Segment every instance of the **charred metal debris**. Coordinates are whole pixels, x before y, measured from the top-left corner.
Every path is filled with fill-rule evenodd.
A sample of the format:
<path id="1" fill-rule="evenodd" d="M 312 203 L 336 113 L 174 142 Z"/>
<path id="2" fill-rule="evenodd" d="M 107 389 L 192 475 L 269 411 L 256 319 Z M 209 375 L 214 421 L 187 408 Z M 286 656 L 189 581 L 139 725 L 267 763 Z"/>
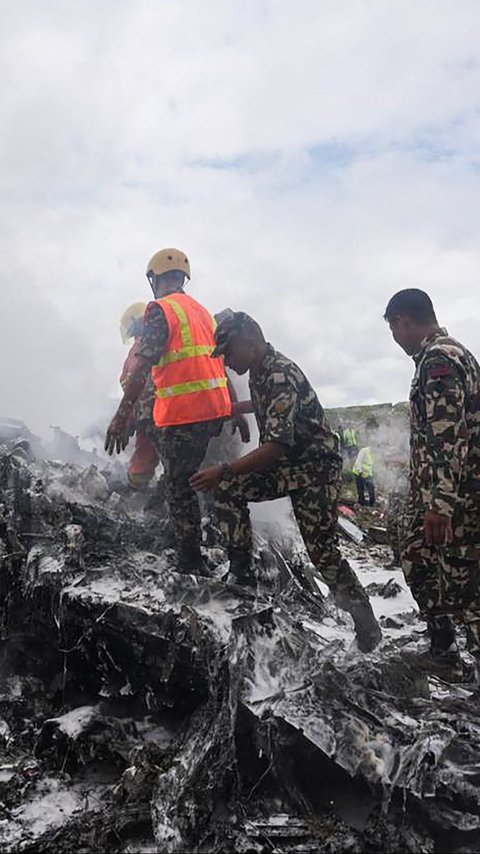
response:
<path id="1" fill-rule="evenodd" d="M 302 551 L 283 548 L 258 537 L 256 558 L 260 579 L 257 596 L 221 582 L 226 559 L 214 527 L 205 519 L 205 555 L 219 577 L 201 581 L 176 570 L 168 522 L 153 501 L 122 491 L 111 472 L 34 458 L 28 443 L 17 440 L 0 451 L 0 514 L 2 669 L 0 699 L 0 850 L 11 852 L 186 852 L 409 852 L 478 851 L 480 844 L 480 701 L 474 687 L 453 685 L 427 675 L 420 662 L 425 640 L 418 617 L 401 584 L 401 574 L 377 569 L 386 552 L 381 545 L 346 543 L 345 548 L 377 601 L 386 602 L 384 645 L 365 657 L 356 650 L 350 617 L 303 583 L 310 571 Z"/>

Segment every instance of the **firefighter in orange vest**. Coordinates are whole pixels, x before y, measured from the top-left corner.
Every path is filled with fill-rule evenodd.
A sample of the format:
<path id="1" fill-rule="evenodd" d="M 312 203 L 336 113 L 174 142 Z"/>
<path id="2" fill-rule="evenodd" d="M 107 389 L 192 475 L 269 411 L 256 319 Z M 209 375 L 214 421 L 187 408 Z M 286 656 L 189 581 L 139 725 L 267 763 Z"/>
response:
<path id="1" fill-rule="evenodd" d="M 224 421 L 232 416 L 232 387 L 226 377 L 223 358 L 213 358 L 215 320 L 203 306 L 184 292 L 185 279 L 190 279 L 190 264 L 184 253 L 174 248 L 158 251 L 149 262 L 145 271 L 156 300 L 148 304 L 144 318 L 144 327 L 136 358 L 137 362 L 124 389 L 124 396 L 106 434 L 105 449 L 111 454 L 123 450 L 128 442 L 128 423 L 150 370 L 155 388 L 154 421 L 156 429 L 152 434 L 164 468 L 166 492 L 175 531 L 179 571 L 209 575 L 200 551 L 201 530 L 198 498 L 188 481 L 204 459 L 211 438 L 220 434 Z M 248 424 L 242 415 L 234 418 L 244 441 L 248 441 Z"/>
<path id="2" fill-rule="evenodd" d="M 153 476 L 159 461 L 159 454 L 155 445 L 149 437 L 153 428 L 153 416 L 154 388 L 152 380 L 148 378 L 135 407 L 131 423 L 130 433 L 135 432 L 135 449 L 128 466 L 128 481 L 132 488 L 141 490 L 147 487 Z M 143 329 L 143 319 L 146 307 L 145 303 L 138 302 L 129 306 L 123 314 L 120 323 L 120 331 L 122 342 L 126 344 L 133 341 L 124 364 L 120 378 L 121 387 L 124 391 L 133 370 L 137 364 L 136 356 L 139 348 Z"/>

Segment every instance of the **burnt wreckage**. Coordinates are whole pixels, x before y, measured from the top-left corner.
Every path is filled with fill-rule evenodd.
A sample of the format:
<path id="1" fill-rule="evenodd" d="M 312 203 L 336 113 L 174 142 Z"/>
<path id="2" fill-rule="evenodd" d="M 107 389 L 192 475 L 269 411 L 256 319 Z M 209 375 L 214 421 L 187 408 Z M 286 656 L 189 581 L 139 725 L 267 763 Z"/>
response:
<path id="1" fill-rule="evenodd" d="M 123 491 L 115 473 L 33 458 L 27 442 L 16 439 L 0 449 L 2 676 L 0 691 L 0 850 L 14 852 L 107 851 L 356 852 L 477 851 L 480 846 L 480 698 L 474 686 L 446 684 L 418 664 L 427 641 L 400 574 L 378 569 L 383 546 L 344 542 L 344 547 L 365 585 L 372 584 L 373 602 L 385 630 L 384 644 L 368 656 L 356 651 L 350 617 L 307 585 L 312 573 L 301 550 L 285 550 L 258 538 L 256 559 L 261 580 L 257 597 L 220 581 L 225 557 L 212 526 L 205 524 L 206 555 L 217 568 L 219 579 L 199 580 L 176 572 L 168 523 L 161 515 L 161 495 L 149 500 Z"/>

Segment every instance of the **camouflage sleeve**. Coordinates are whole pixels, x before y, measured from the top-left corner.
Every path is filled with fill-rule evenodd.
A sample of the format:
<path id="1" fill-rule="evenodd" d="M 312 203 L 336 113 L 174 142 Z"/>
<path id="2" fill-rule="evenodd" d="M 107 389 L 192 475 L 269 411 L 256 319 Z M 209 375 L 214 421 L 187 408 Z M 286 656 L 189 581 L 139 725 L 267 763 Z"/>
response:
<path id="1" fill-rule="evenodd" d="M 465 390 L 463 377 L 457 366 L 446 357 L 436 353 L 424 363 L 426 420 L 426 441 L 430 459 L 431 483 L 431 509 L 444 515 L 451 516 L 457 499 L 459 482 L 463 465 L 468 451 L 468 434 L 465 418 Z"/>
<path id="2" fill-rule="evenodd" d="M 261 439 L 262 443 L 272 442 L 292 446 L 295 441 L 295 417 L 297 408 L 298 394 L 293 384 L 288 379 L 284 372 L 272 373 L 269 398 L 264 421 Z"/>
<path id="3" fill-rule="evenodd" d="M 152 421 L 154 402 L 155 402 L 155 387 L 150 375 L 146 379 L 144 387 L 135 407 L 135 415 L 137 422 L 147 421 L 150 422 Z"/>
<path id="4" fill-rule="evenodd" d="M 152 366 L 159 362 L 161 356 L 165 350 L 168 343 L 169 333 L 168 323 L 163 309 L 155 301 L 148 304 L 144 317 L 144 327 L 138 350 L 136 355 L 148 361 L 148 366 Z"/>
<path id="5" fill-rule="evenodd" d="M 124 392 L 133 370 L 137 366 L 136 356 L 138 349 L 139 341 L 135 340 L 129 351 L 129 352 L 123 366 L 120 378 L 120 384 Z"/>

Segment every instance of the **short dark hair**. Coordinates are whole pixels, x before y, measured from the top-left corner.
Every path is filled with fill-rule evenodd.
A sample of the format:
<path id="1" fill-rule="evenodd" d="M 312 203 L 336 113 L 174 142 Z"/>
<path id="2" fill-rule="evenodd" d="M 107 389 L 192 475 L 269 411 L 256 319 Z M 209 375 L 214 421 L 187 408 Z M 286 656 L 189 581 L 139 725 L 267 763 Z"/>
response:
<path id="1" fill-rule="evenodd" d="M 392 322 L 397 316 L 404 315 L 420 323 L 436 322 L 436 316 L 431 299 L 426 292 L 415 288 L 409 288 L 397 292 L 389 301 L 385 311 L 384 318 L 387 322 Z"/>

